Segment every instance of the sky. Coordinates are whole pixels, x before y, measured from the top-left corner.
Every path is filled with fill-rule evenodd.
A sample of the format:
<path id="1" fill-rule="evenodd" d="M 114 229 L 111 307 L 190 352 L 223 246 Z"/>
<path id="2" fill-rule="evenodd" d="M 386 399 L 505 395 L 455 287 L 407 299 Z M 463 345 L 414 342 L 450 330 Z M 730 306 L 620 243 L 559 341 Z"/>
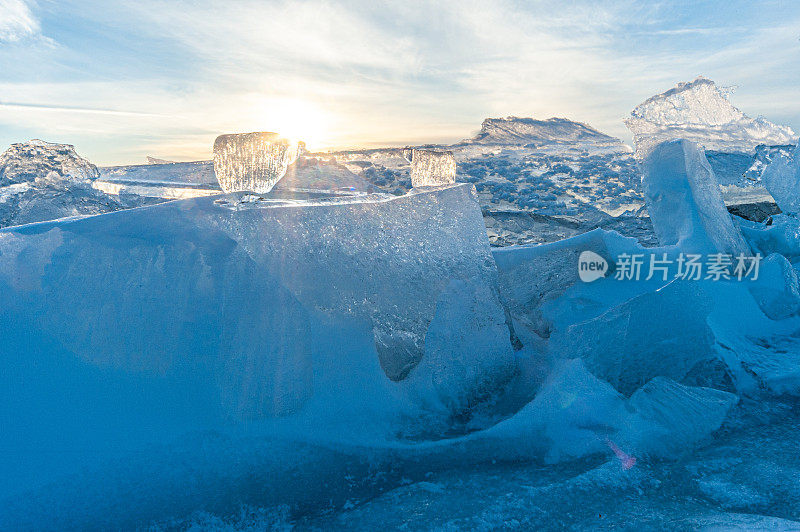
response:
<path id="1" fill-rule="evenodd" d="M 580 121 L 629 142 L 630 136 L 622 121 L 645 98 L 702 74 L 723 86 L 737 86 L 731 101 L 749 116 L 762 116 L 800 132 L 800 2 L 740 0 L 648 1 L 453 1 L 431 2 L 229 1 L 0 0 L 0 152 L 11 143 L 37 138 L 76 145 L 79 154 L 100 165 L 143 163 L 146 155 L 175 160 L 209 159 L 214 138 L 223 132 L 272 131 L 305 140 L 312 150 L 457 141 L 475 134 L 484 118 L 505 116 L 562 117 Z"/>

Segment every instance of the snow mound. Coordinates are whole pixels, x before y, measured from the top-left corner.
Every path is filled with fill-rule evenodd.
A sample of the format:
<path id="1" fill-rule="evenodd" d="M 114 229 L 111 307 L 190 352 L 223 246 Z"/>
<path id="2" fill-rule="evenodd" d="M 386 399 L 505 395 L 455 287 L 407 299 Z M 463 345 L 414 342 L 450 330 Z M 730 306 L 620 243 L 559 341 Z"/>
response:
<path id="1" fill-rule="evenodd" d="M 713 172 L 702 150 L 693 142 L 685 140 L 673 140 L 659 144 L 651 150 L 642 165 L 643 174 L 642 181 L 645 198 L 654 229 L 662 245 L 676 245 L 685 253 L 727 253 L 735 256 L 741 254 L 750 255 L 750 250 L 727 210 L 720 189 Z"/>
<path id="2" fill-rule="evenodd" d="M 252 133 L 219 135 L 214 144 L 214 169 L 221 188 L 225 192 L 248 191 L 259 193 L 268 193 L 285 174 L 289 165 L 295 161 L 299 153 L 300 147 L 298 143 L 281 137 L 276 133 L 268 132 L 256 132 Z"/>
<path id="3" fill-rule="evenodd" d="M 35 139 L 28 142 L 14 144 L 0 156 L 0 186 L 43 180 L 52 181 L 64 180 L 80 182 L 84 182 L 96 179 L 99 175 L 97 167 L 85 159 L 79 156 L 72 145 L 51 143 Z"/>
<path id="4" fill-rule="evenodd" d="M 710 150 L 753 153 L 759 144 L 773 145 L 790 144 L 796 142 L 797 136 L 790 127 L 776 125 L 762 117 L 750 118 L 730 103 L 727 92 L 708 79 L 699 77 L 692 82 L 680 83 L 674 88 L 650 98 L 635 108 L 625 123 L 634 135 L 637 158 L 643 158 L 657 144 L 666 140 L 678 138 L 691 140 Z"/>
<path id="5" fill-rule="evenodd" d="M 544 120 L 539 120 L 532 118 L 511 117 L 502 118 L 488 118 L 483 121 L 480 132 L 472 139 L 467 140 L 462 143 L 497 144 L 507 144 L 514 145 L 527 144 L 576 143 L 580 142 L 620 143 L 619 139 L 607 135 L 583 123 L 577 122 L 563 118 L 551 118 Z"/>
<path id="6" fill-rule="evenodd" d="M 452 152 L 440 150 L 418 149 L 413 149 L 411 155 L 411 168 L 410 175 L 412 187 L 447 185 L 455 183 L 457 164 Z"/>

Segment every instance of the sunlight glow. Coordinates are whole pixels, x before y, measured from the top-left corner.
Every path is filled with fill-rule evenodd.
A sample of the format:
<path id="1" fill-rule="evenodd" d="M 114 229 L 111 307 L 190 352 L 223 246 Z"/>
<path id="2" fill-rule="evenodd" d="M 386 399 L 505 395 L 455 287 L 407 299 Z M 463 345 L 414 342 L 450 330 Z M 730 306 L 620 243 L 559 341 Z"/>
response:
<path id="1" fill-rule="evenodd" d="M 330 141 L 328 125 L 329 121 L 326 113 L 313 103 L 290 99 L 270 99 L 263 100 L 257 104 L 256 117 L 260 130 L 279 133 L 282 137 L 296 141 L 303 141 L 310 150 L 320 149 L 328 145 Z"/>

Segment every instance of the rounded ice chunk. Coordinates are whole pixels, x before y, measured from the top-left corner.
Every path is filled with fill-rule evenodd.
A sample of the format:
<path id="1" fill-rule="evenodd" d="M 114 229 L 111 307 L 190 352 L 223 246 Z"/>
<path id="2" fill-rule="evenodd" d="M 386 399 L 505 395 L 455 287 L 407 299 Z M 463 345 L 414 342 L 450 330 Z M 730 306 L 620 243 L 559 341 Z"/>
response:
<path id="1" fill-rule="evenodd" d="M 268 132 L 254 132 L 252 133 L 228 134 L 218 136 L 214 144 L 214 170 L 222 190 L 227 193 L 241 191 L 248 191 L 258 193 L 268 193 L 285 174 L 289 165 L 295 161 L 299 153 L 299 143 L 282 137 L 278 133 Z"/>

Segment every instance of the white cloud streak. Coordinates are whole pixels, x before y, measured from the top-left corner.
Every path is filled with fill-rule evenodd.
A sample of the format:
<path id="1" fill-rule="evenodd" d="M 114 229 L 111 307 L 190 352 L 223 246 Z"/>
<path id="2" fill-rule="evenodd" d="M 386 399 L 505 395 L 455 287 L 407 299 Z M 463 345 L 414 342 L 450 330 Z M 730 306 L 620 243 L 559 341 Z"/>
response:
<path id="1" fill-rule="evenodd" d="M 28 4 L 22 0 L 0 0 L 0 43 L 11 43 L 23 40 L 39 33 L 40 29 L 39 22 L 34 16 Z"/>

